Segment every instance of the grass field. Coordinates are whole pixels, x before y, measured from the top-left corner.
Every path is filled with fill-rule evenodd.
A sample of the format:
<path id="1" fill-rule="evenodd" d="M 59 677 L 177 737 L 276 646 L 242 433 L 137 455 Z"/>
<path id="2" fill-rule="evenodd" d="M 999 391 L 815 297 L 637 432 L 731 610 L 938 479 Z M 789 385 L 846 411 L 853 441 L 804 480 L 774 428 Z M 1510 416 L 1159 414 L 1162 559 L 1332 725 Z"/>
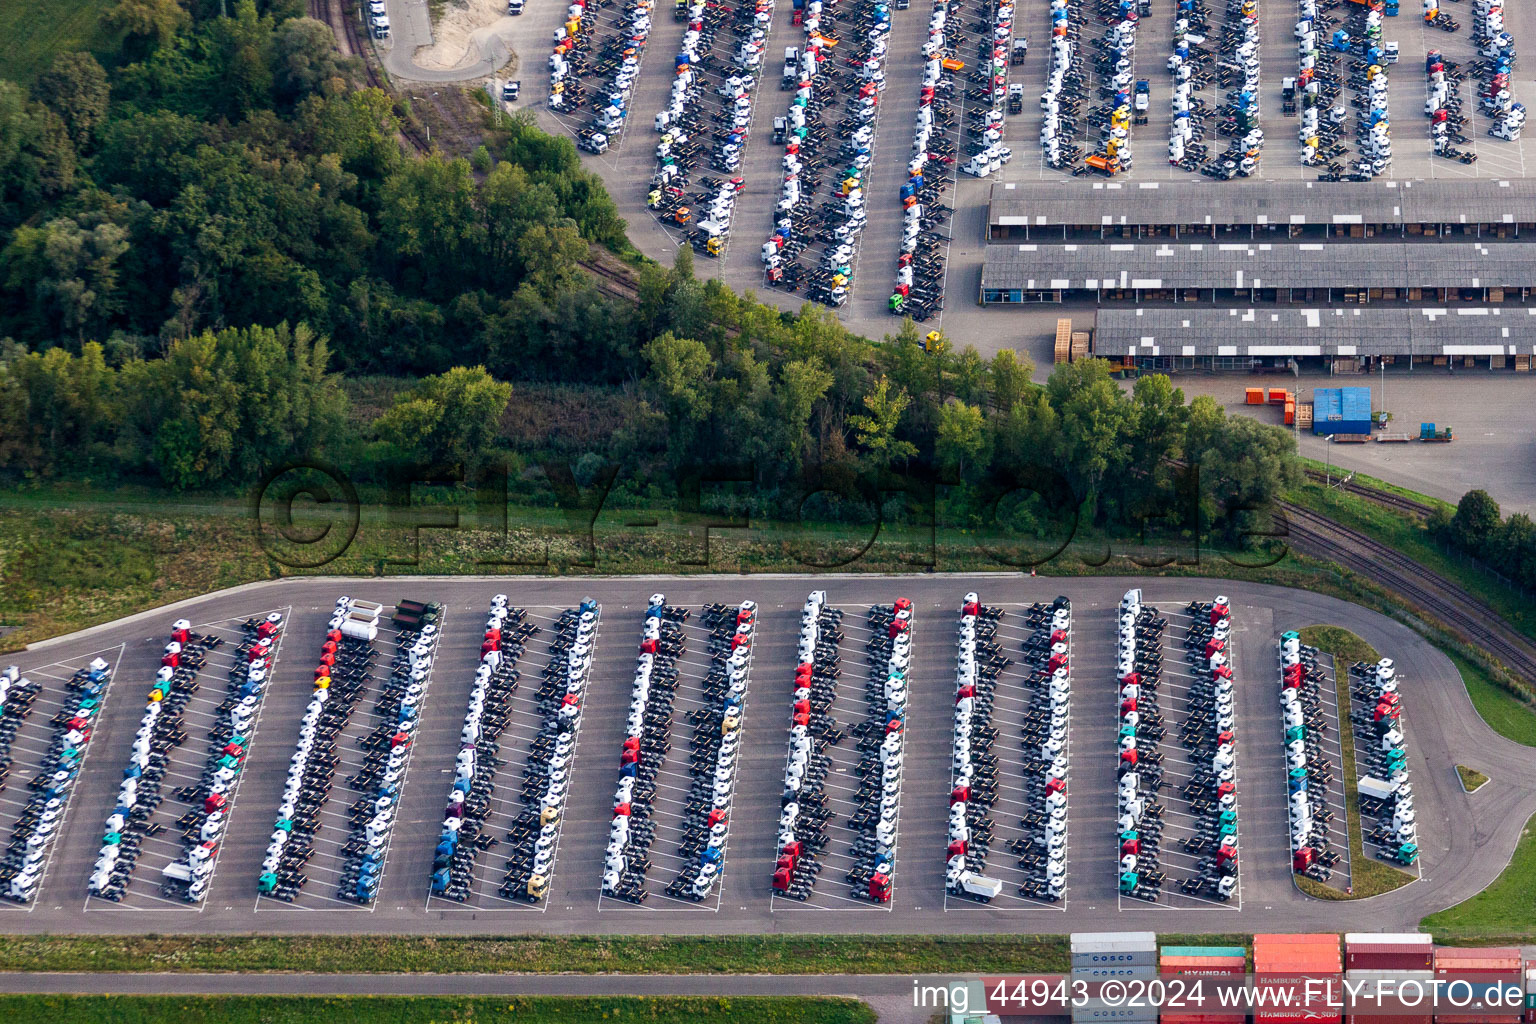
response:
<path id="1" fill-rule="evenodd" d="M 1501 736 L 1528 746 L 1536 747 L 1536 707 L 1523 701 L 1495 682 L 1480 668 L 1462 655 L 1445 650 L 1459 671 L 1479 715 Z"/>
<path id="2" fill-rule="evenodd" d="M 823 974 L 948 974 L 958 970 L 998 973 L 1044 973 L 1065 971 L 1070 963 L 1066 936 L 894 936 L 536 937 L 431 937 L 396 935 L 328 936 L 38 936 L 4 935 L 0 937 L 0 971 L 279 971 L 440 973 Z"/>
<path id="3" fill-rule="evenodd" d="M 1510 864 L 1491 886 L 1464 902 L 1422 919 L 1420 929 L 1431 931 L 1440 942 L 1486 943 L 1491 940 L 1513 940 L 1528 942 L 1536 937 L 1536 918 L 1530 910 L 1536 903 L 1536 817 L 1525 824 L 1520 841 Z"/>
<path id="4" fill-rule="evenodd" d="M 1456 770 L 1463 786 L 1470 793 L 1479 789 L 1489 781 L 1488 775 L 1458 763 Z"/>
<path id="5" fill-rule="evenodd" d="M 114 5 L 114 0 L 48 0 L 44 5 L 19 2 L 0 4 L 0 37 L 6 41 L 0 48 L 0 78 L 26 83 L 47 66 L 55 54 L 67 51 L 96 49 L 101 42 L 99 25 L 102 14 Z"/>
<path id="6" fill-rule="evenodd" d="M 246 582 L 299 574 L 362 575 L 529 573 L 569 575 L 728 572 L 913 572 L 928 564 L 945 571 L 992 572 L 1014 568 L 993 557 L 1012 542 L 946 526 L 935 533 L 900 525 L 882 527 L 872 542 L 868 527 L 752 521 L 748 530 L 714 530 L 706 561 L 698 517 L 629 506 L 571 514 L 547 507 L 508 506 L 505 527 L 487 530 L 470 494 L 413 492 L 412 505 L 459 513 L 459 528 L 414 530 L 392 523 L 382 495 L 361 487 L 356 536 L 341 557 L 311 569 L 290 569 L 268 554 L 255 529 L 248 501 L 238 496 L 188 495 L 172 503 L 162 492 L 131 484 L 110 493 L 74 484 L 46 484 L 0 493 L 0 624 L 18 627 L 0 641 L 0 652 L 149 608 Z M 1289 560 L 1273 567 L 1245 568 L 1206 548 L 1203 563 L 1150 569 L 1130 559 L 1149 553 L 1115 538 L 1085 537 L 1039 569 L 1042 576 L 1111 575 L 1216 575 L 1351 597 L 1329 568 L 1313 561 Z M 631 522 L 649 517 L 659 525 L 634 529 Z M 277 534 L 267 516 L 263 517 L 268 541 Z M 417 561 L 402 565 L 401 556 L 412 551 Z"/>
<path id="7" fill-rule="evenodd" d="M 425 1024 L 514 1022 L 518 1024 L 590 1024 L 599 1020 L 638 1021 L 660 1024 L 875 1024 L 875 1013 L 858 1000 L 808 997 L 488 997 L 106 996 L 0 995 L 0 1016 L 17 1021 L 67 1020 L 74 1024 L 182 1024 L 189 1021 L 216 1021 L 220 1024 L 311 1024 L 322 1019 L 329 1024 Z"/>

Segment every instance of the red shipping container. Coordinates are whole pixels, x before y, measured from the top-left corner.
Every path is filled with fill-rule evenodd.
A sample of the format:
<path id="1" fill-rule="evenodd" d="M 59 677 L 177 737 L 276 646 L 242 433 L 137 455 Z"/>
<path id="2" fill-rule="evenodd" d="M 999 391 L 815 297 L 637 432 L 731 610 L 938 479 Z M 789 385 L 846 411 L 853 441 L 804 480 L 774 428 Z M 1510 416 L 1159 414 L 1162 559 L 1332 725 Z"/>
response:
<path id="1" fill-rule="evenodd" d="M 1364 945 L 1347 947 L 1345 960 L 1346 970 L 1432 970 L 1433 956 L 1430 947 L 1416 947 L 1404 944 L 1388 943 L 1375 943 Z"/>
<path id="2" fill-rule="evenodd" d="M 1345 965 L 1347 970 L 1431 970 L 1433 965 L 1433 941 L 1430 935 L 1408 934 L 1377 935 L 1352 933 L 1345 935 Z"/>

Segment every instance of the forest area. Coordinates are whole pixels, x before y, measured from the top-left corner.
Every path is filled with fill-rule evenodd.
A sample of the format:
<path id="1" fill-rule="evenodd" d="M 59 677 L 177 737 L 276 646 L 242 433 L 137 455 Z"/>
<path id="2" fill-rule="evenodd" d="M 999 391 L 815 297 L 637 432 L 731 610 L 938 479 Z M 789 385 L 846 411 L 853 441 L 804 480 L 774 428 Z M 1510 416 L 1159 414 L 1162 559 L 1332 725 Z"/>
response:
<path id="1" fill-rule="evenodd" d="M 275 465 L 322 458 L 362 481 L 382 481 L 404 466 L 470 479 L 489 466 L 506 470 L 512 499 L 538 502 L 561 472 L 581 486 L 605 478 L 626 502 L 673 509 L 700 468 L 729 464 L 750 483 L 730 501 L 759 517 L 839 521 L 868 515 L 894 476 L 944 488 L 961 524 L 1039 532 L 1066 519 L 1118 533 L 1158 519 L 1233 539 L 1252 530 L 1296 473 L 1290 435 L 1184 395 L 1163 375 L 1122 386 L 1100 360 L 1063 365 L 1039 382 L 1033 365 L 1008 350 L 985 360 L 971 348 L 929 351 L 910 322 L 876 342 L 853 335 L 823 309 L 786 315 L 695 274 L 686 250 L 670 268 L 635 259 L 614 204 L 567 139 L 548 136 L 523 117 L 490 135 L 489 160 L 411 155 L 400 146 L 397 99 L 361 85 L 360 68 L 336 54 L 329 27 L 305 17 L 301 0 L 120 0 L 104 21 L 114 40 L 107 53 L 62 52 L 29 83 L 0 81 L 0 469 L 20 488 L 73 481 L 97 490 L 149 481 L 169 495 L 240 493 Z M 636 260 L 637 302 L 600 293 L 579 264 L 597 246 Z"/>

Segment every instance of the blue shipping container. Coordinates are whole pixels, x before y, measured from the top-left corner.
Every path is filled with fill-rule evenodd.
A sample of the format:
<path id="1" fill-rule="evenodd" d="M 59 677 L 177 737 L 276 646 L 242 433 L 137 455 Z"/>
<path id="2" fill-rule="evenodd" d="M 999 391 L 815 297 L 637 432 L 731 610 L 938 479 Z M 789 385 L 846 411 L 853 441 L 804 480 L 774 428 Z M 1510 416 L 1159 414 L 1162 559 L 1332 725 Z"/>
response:
<path id="1" fill-rule="evenodd" d="M 1372 426 L 1370 387 L 1345 387 L 1341 388 L 1322 388 L 1314 390 L 1314 433 L 1318 435 L 1341 434 L 1371 434 Z"/>

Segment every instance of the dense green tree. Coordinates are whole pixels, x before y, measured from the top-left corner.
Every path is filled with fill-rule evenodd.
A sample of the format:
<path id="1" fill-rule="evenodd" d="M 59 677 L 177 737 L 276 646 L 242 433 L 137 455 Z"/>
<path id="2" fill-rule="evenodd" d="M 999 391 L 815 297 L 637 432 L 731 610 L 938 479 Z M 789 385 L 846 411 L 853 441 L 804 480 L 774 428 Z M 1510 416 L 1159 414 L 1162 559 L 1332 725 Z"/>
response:
<path id="1" fill-rule="evenodd" d="M 666 333 L 650 342 L 643 351 L 649 368 L 647 382 L 674 420 L 683 423 L 701 423 L 709 417 L 713 408 L 712 381 L 715 362 L 702 342 Z"/>
<path id="2" fill-rule="evenodd" d="M 898 437 L 897 432 L 904 412 L 911 403 L 911 398 L 903 389 L 894 386 L 888 378 L 881 376 L 864 398 L 863 403 L 866 413 L 848 417 L 849 425 L 853 428 L 857 443 L 866 450 L 865 459 L 876 468 L 886 468 L 900 461 L 905 461 L 917 455 L 919 450 L 911 443 Z"/>
<path id="3" fill-rule="evenodd" d="M 402 397 L 372 425 L 378 437 L 389 445 L 394 455 L 419 465 L 443 468 L 462 468 L 468 475 L 492 453 L 513 386 L 493 379 L 482 366 L 472 368 L 456 367 L 443 374 L 427 377 Z"/>
<path id="4" fill-rule="evenodd" d="M 1032 387 L 1031 378 L 1034 365 L 1026 358 L 1021 358 L 1011 349 L 1004 348 L 995 353 L 988 367 L 990 396 L 992 408 L 1006 413 L 1023 397 L 1027 389 Z"/>
<path id="5" fill-rule="evenodd" d="M 405 164 L 385 182 L 381 196 L 380 233 L 406 285 L 417 285 L 430 297 L 442 298 L 452 293 L 467 273 L 472 281 L 480 276 L 477 252 L 484 239 L 482 222 L 476 211 L 476 186 L 467 160 L 447 160 L 435 155 Z"/>
<path id="6" fill-rule="evenodd" d="M 1057 366 L 1048 380 L 1047 388 L 1053 408 L 1060 419 L 1060 433 L 1055 447 L 1063 470 L 1079 495 L 1095 499 L 1107 474 L 1125 467 L 1129 456 L 1128 432 L 1129 420 L 1128 405 L 1109 373 L 1107 361 L 1090 359 Z"/>
<path id="7" fill-rule="evenodd" d="M 65 337 L 82 343 L 88 335 L 102 334 L 123 302 L 118 290 L 119 262 L 128 249 L 128 230 L 116 223 L 91 217 L 85 223 L 66 216 L 37 227 L 21 227 L 0 255 L 5 289 L 31 309 L 31 336 L 39 338 Z"/>
<path id="8" fill-rule="evenodd" d="M 277 96 L 290 103 L 312 93 L 341 88 L 344 84 L 345 72 L 336 49 L 334 33 L 328 25 L 308 17 L 301 17 L 283 22 L 275 36 L 273 60 L 273 78 Z"/>
<path id="9" fill-rule="evenodd" d="M 1496 536 L 1501 524 L 1501 515 L 1499 505 L 1485 490 L 1476 489 L 1465 493 L 1458 503 L 1457 510 L 1450 524 L 1450 536 L 1453 543 L 1467 553 L 1480 556 L 1486 553 L 1490 543 Z"/>
<path id="10" fill-rule="evenodd" d="M 346 407 L 336 379 L 327 373 L 328 346 L 306 327 L 276 327 L 207 332 L 172 343 L 163 358 L 147 365 L 148 372 L 124 369 L 138 383 L 137 394 L 125 396 L 130 418 L 153 437 L 148 447 L 151 462 L 168 484 L 182 489 L 231 479 L 245 486 L 268 468 L 286 459 L 316 455 L 325 441 L 335 437 Z"/>
<path id="11" fill-rule="evenodd" d="M 105 71 L 91 54 L 80 52 L 68 52 L 57 55 L 47 70 L 40 74 L 33 84 L 33 97 L 59 116 L 76 147 L 85 147 L 95 128 L 106 117 L 110 90 Z"/>
<path id="12" fill-rule="evenodd" d="M 120 0 L 104 17 L 104 24 L 111 31 L 120 33 L 128 37 L 130 55 L 139 58 L 146 56 L 154 47 L 168 46 L 189 20 L 186 11 L 176 0 Z"/>
<path id="13" fill-rule="evenodd" d="M 988 441 L 984 418 L 980 407 L 962 402 L 958 399 L 953 399 L 940 408 L 938 417 L 936 451 L 940 463 L 957 471 L 962 483 L 970 482 L 967 478 L 969 469 L 984 460 L 983 454 Z"/>
<path id="14" fill-rule="evenodd" d="M 988 421 L 994 432 L 994 467 L 1005 475 L 1036 469 L 1056 469 L 1052 453 L 1060 433 L 1060 417 L 1051 403 L 1049 395 L 1043 388 L 1035 388 L 1025 392 L 1006 409 L 997 413 Z"/>
<path id="15" fill-rule="evenodd" d="M 786 361 L 780 370 L 777 390 L 781 411 L 780 427 L 784 439 L 783 454 L 787 462 L 798 463 L 806 448 L 813 441 L 810 428 L 812 415 L 818 403 L 822 402 L 833 384 L 833 375 L 813 358 Z"/>
<path id="16" fill-rule="evenodd" d="M 1225 521 L 1230 535 L 1242 530 L 1261 531 L 1273 529 L 1272 514 L 1275 503 L 1284 489 L 1297 483 L 1299 475 L 1294 458 L 1296 441 L 1290 432 L 1241 416 L 1232 418 L 1204 450 L 1190 450 L 1191 460 L 1198 466 L 1203 516 L 1205 523 Z"/>
<path id="17" fill-rule="evenodd" d="M 1511 515 L 1505 522 L 1500 532 L 1498 547 L 1504 554 L 1504 565 L 1499 570 L 1502 574 L 1528 589 L 1536 589 L 1536 523 L 1525 512 Z"/>
<path id="18" fill-rule="evenodd" d="M 5 206 L 0 226 L 11 226 L 29 218 L 46 201 L 62 196 L 75 184 L 78 160 L 76 151 L 63 120 L 46 106 L 28 100 L 23 90 L 13 83 L 0 80 L 0 198 Z"/>
<path id="19" fill-rule="evenodd" d="M 104 454 L 97 446 L 106 440 L 111 426 L 114 383 L 99 344 L 86 344 L 78 357 L 59 347 L 43 353 L 27 353 L 9 341 L 0 353 L 0 464 L 46 474 L 65 468 L 88 469 Z"/>

